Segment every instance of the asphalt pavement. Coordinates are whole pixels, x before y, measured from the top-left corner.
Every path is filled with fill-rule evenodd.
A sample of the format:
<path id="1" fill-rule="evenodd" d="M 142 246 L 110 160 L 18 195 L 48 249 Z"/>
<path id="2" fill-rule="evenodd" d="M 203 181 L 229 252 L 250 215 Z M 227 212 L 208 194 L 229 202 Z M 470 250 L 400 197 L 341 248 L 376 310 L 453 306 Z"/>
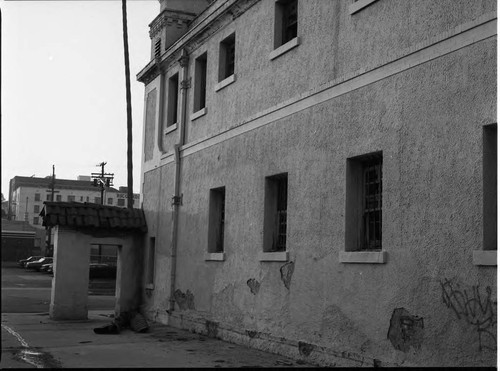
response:
<path id="1" fill-rule="evenodd" d="M 109 325 L 113 320 L 114 296 L 89 296 L 89 320 L 75 321 L 54 321 L 49 318 L 48 307 L 50 300 L 51 277 L 40 273 L 27 272 L 22 269 L 2 265 L 2 318 L 1 322 L 2 350 L 0 362 L 0 368 L 117 368 L 121 367 L 146 368 L 245 367 L 311 367 L 308 363 L 264 352 L 156 323 L 149 323 L 149 330 L 145 333 L 137 333 L 129 329 L 124 329 L 118 334 L 97 335 L 92 329 Z"/>

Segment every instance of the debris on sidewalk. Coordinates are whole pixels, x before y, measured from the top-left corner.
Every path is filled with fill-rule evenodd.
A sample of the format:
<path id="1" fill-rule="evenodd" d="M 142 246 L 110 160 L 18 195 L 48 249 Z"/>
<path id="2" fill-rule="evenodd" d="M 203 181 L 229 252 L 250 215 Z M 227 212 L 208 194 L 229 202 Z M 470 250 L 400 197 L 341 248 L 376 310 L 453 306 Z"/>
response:
<path id="1" fill-rule="evenodd" d="M 142 314 L 137 311 L 132 311 L 130 312 L 122 312 L 119 316 L 115 318 L 111 324 L 101 327 L 93 329 L 94 333 L 99 334 L 119 334 L 122 329 L 129 328 L 136 332 L 144 333 L 150 328 L 145 318 Z"/>

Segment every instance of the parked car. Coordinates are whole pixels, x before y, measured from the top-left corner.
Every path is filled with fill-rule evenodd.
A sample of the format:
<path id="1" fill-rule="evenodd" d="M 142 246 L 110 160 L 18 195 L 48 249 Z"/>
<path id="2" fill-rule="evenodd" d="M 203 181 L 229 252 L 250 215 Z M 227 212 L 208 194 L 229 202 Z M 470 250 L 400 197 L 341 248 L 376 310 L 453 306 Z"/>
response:
<path id="1" fill-rule="evenodd" d="M 53 262 L 53 258 L 51 257 L 42 257 L 42 258 L 36 261 L 28 262 L 26 265 L 26 269 L 33 269 L 37 271 L 40 271 L 41 267 L 45 264 L 51 263 Z"/>
<path id="2" fill-rule="evenodd" d="M 89 278 L 115 278 L 116 276 L 116 266 L 107 264 L 99 263 L 91 263 L 89 267 Z"/>
<path id="3" fill-rule="evenodd" d="M 50 273 L 53 271 L 53 263 L 46 263 L 48 264 L 43 264 L 40 269 L 41 272 L 45 272 Z"/>
<path id="4" fill-rule="evenodd" d="M 25 268 L 26 264 L 29 262 L 35 261 L 40 259 L 44 257 L 41 256 L 31 256 L 26 259 L 22 259 L 18 261 L 18 265 L 23 268 Z"/>

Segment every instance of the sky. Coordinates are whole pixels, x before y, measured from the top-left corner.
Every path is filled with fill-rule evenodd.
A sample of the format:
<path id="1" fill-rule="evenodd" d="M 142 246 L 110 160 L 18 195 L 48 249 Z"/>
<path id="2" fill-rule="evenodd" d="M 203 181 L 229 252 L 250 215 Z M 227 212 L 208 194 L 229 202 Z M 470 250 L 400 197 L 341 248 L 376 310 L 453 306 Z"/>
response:
<path id="1" fill-rule="evenodd" d="M 1 192 L 8 199 L 9 180 L 15 176 L 30 176 L 43 177 L 52 175 L 52 165 L 55 165 L 56 179 L 77 179 L 77 175 L 89 175 L 100 170 L 99 163 L 106 162 L 105 171 L 114 174 L 114 187 L 127 186 L 127 133 L 124 55 L 121 0 L 97 0 L 77 1 L 71 0 L 33 1 L 0 0 L 1 22 Z M 160 12 L 159 0 L 127 0 L 127 10 L 132 106 L 133 140 L 133 192 L 139 194 L 143 127 L 144 85 L 136 80 L 136 75 L 150 60 L 149 24 Z"/>

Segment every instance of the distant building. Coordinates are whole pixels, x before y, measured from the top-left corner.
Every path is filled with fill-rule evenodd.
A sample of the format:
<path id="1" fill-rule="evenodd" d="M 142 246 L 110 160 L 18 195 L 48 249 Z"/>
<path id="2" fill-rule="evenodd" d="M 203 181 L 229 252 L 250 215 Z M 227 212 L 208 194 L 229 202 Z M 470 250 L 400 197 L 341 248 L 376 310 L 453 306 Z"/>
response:
<path id="1" fill-rule="evenodd" d="M 320 0 L 160 0 L 160 13 L 150 24 L 151 60 L 137 75 L 145 85 L 141 196 L 149 232 L 145 240 L 143 308 L 151 319 L 288 356 L 332 366 L 494 366 L 497 358 L 497 1 Z"/>
<path id="2" fill-rule="evenodd" d="M 43 232 L 24 221 L 15 221 L 3 219 L 1 223 L 1 257 L 2 261 L 16 261 L 30 256 L 31 255 L 41 255 L 40 244 L 41 237 L 45 234 Z"/>
<path id="3" fill-rule="evenodd" d="M 9 193 L 8 220 L 26 221 L 30 224 L 38 228 L 42 228 L 42 219 L 39 214 L 43 207 L 43 201 L 51 201 L 52 197 L 51 185 L 52 177 L 39 178 L 31 177 L 16 176 L 10 180 Z M 101 199 L 100 188 L 96 187 L 92 185 L 90 176 L 84 176 L 80 175 L 77 180 L 57 179 L 56 177 L 54 191 L 54 201 L 71 202 L 84 202 L 101 204 Z M 104 190 L 104 204 L 113 206 L 126 207 L 127 187 L 121 187 L 117 188 L 109 187 Z M 139 202 L 140 198 L 139 194 L 134 194 L 134 207 L 139 207 Z"/>

